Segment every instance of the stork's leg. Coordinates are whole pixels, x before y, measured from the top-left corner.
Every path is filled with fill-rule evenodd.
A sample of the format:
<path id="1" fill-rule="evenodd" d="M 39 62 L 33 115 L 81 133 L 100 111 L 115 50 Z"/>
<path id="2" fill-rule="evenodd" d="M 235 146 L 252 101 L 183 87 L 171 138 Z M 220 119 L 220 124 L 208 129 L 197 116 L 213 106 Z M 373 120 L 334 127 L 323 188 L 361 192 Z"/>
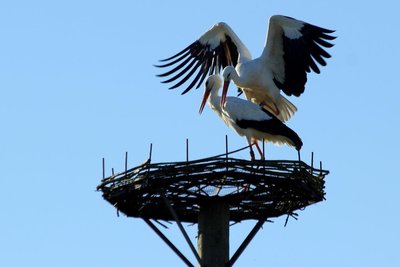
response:
<path id="1" fill-rule="evenodd" d="M 298 161 L 301 161 L 300 150 L 297 150 L 298 154 Z"/>
<path id="2" fill-rule="evenodd" d="M 252 148 L 252 146 L 250 146 L 250 153 L 251 161 L 254 161 L 255 160 L 255 156 L 254 152 Z"/>
<path id="3" fill-rule="evenodd" d="M 265 159 L 261 149 L 260 148 L 257 141 L 255 140 L 254 139 L 254 144 L 255 144 L 258 151 L 260 155 L 261 160 L 264 160 Z"/>
<path id="4" fill-rule="evenodd" d="M 275 110 L 278 117 L 280 115 L 280 111 L 275 103 L 274 104 Z"/>
<path id="5" fill-rule="evenodd" d="M 254 161 L 255 160 L 255 156 L 252 146 L 251 138 L 247 138 L 248 144 L 249 144 L 250 154 L 251 161 Z"/>
<path id="6" fill-rule="evenodd" d="M 273 113 L 274 113 L 275 116 L 279 116 L 280 112 L 276 104 L 274 102 L 271 106 L 271 104 L 264 101 L 263 100 L 260 104 L 260 106 L 264 106 L 268 107 L 268 111 L 269 110 Z"/>

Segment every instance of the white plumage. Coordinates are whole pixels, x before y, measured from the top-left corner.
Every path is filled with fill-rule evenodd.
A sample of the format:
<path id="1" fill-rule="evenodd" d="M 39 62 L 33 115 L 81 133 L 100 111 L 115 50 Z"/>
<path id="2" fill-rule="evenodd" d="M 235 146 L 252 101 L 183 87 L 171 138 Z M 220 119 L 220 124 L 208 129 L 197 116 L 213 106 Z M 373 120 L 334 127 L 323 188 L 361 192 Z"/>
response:
<path id="1" fill-rule="evenodd" d="M 274 114 L 282 121 L 286 121 L 298 110 L 290 101 L 280 94 L 280 89 L 288 96 L 294 95 L 299 96 L 303 93 L 307 79 L 307 72 L 313 71 L 320 73 L 317 63 L 323 66 L 327 65 L 324 59 L 331 57 L 322 47 L 329 48 L 334 45 L 327 42 L 336 38 L 330 35 L 333 31 L 285 16 L 275 15 L 269 19 L 269 28 L 264 48 L 260 57 L 252 59 L 251 53 L 231 28 L 225 23 L 221 22 L 216 24 L 188 47 L 172 57 L 162 60 L 162 64 L 157 67 L 171 67 L 172 69 L 158 76 L 162 77 L 173 76 L 162 82 L 167 83 L 177 81 L 170 89 L 179 87 L 191 78 L 191 82 L 183 92 L 183 95 L 197 84 L 196 89 L 200 86 L 207 75 L 219 73 L 223 67 L 224 89 L 222 95 L 223 102 L 231 79 L 245 94 L 248 99 L 263 106 Z"/>
<path id="2" fill-rule="evenodd" d="M 302 142 L 298 135 L 273 115 L 255 103 L 235 97 L 227 97 L 223 107 L 221 105 L 221 98 L 218 94 L 219 89 L 221 88 L 222 82 L 218 75 L 212 75 L 207 78 L 205 85 L 205 91 L 199 112 L 201 113 L 207 101 L 214 112 L 215 111 L 226 124 L 228 126 L 234 129 L 240 136 L 245 136 L 250 147 L 251 158 L 254 159 L 254 153 L 250 145 L 255 144 L 262 158 L 264 157 L 257 142 L 263 139 L 279 145 L 286 144 L 290 146 L 294 146 L 297 150 L 301 150 Z"/>

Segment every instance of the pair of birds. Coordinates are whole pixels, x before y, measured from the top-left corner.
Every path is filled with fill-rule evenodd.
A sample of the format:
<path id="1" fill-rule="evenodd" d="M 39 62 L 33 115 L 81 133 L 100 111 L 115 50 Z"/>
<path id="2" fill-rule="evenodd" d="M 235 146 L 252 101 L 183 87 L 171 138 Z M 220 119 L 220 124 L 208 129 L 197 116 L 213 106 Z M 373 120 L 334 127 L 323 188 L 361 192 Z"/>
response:
<path id="1" fill-rule="evenodd" d="M 291 129 L 284 124 L 298 109 L 280 93 L 281 89 L 287 96 L 299 96 L 304 92 L 308 72 L 321 73 L 317 64 L 326 66 L 325 58 L 331 57 L 323 48 L 329 48 L 333 46 L 329 41 L 337 38 L 329 34 L 335 32 L 290 17 L 275 15 L 270 18 L 268 34 L 263 51 L 260 57 L 253 59 L 248 49 L 230 27 L 225 23 L 217 23 L 194 42 L 177 54 L 161 61 L 160 68 L 171 67 L 172 69 L 157 76 L 162 77 L 173 76 L 162 83 L 176 82 L 170 89 L 179 87 L 191 78 L 193 79 L 182 94 L 186 93 L 197 84 L 196 89 L 202 84 L 207 75 L 209 75 L 205 83 L 205 92 L 200 108 L 201 113 L 207 101 L 212 109 L 218 114 L 227 125 L 231 127 L 240 135 L 246 137 L 249 144 L 251 159 L 255 158 L 252 147 L 254 143 L 262 159 L 264 155 L 258 145 L 258 141 L 263 139 L 278 144 L 286 144 L 295 147 L 298 152 L 303 145 L 300 137 Z M 230 81 L 234 82 L 238 89 L 245 94 L 247 100 L 234 97 L 226 97 Z M 217 95 L 221 87 L 223 88 L 222 96 Z M 219 75 L 222 68 L 223 84 Z"/>

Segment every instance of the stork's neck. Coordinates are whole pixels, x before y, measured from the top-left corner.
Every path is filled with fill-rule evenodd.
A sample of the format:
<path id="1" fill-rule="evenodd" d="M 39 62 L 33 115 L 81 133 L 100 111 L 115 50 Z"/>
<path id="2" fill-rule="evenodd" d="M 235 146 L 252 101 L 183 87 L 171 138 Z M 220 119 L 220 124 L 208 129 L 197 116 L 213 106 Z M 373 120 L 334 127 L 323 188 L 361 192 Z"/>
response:
<path id="1" fill-rule="evenodd" d="M 239 87 L 243 87 L 244 84 L 246 84 L 246 82 L 241 75 L 240 77 L 236 69 L 233 69 L 235 70 L 231 72 L 231 79 L 235 85 Z"/>
<path id="2" fill-rule="evenodd" d="M 221 104 L 220 106 L 221 96 L 218 95 L 218 91 L 220 90 L 211 90 L 208 100 L 209 105 L 215 113 L 216 112 L 220 117 L 222 113 Z"/>

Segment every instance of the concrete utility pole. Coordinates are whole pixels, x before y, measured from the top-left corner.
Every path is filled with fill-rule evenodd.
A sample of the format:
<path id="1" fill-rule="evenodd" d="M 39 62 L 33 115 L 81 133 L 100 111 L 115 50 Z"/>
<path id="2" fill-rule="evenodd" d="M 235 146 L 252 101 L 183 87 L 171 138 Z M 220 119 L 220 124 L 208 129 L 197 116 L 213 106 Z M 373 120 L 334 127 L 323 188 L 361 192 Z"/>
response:
<path id="1" fill-rule="evenodd" d="M 204 266 L 211 267 L 224 267 L 229 260 L 229 206 L 226 202 L 222 201 L 208 201 L 201 205 L 198 220 L 198 251 L 201 259 Z"/>

